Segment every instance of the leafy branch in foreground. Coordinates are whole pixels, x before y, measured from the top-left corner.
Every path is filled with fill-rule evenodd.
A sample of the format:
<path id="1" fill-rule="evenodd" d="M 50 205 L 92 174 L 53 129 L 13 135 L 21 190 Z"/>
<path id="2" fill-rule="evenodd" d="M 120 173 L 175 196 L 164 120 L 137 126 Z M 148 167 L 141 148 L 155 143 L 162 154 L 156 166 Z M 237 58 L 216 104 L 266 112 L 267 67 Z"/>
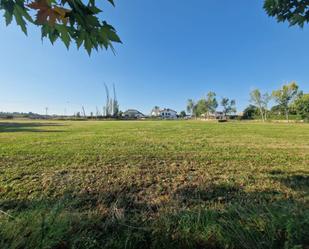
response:
<path id="1" fill-rule="evenodd" d="M 42 39 L 46 37 L 50 40 L 52 45 L 59 37 L 68 49 L 73 40 L 79 49 L 82 45 L 90 55 L 93 50 L 103 49 L 113 49 L 113 43 L 122 43 L 114 28 L 105 21 L 101 21 L 98 17 L 98 14 L 103 11 L 97 5 L 95 0 L 88 0 L 88 2 L 81 0 L 0 0 L 0 11 L 4 10 L 4 17 L 8 26 L 14 17 L 18 26 L 19 25 L 24 33 L 27 34 L 27 22 L 41 27 Z M 288 21 L 291 25 L 296 25 L 303 27 L 305 23 L 309 23 L 309 0 L 264 0 L 264 8 L 268 15 L 276 18 L 278 22 Z M 107 1 L 114 6 L 114 0 L 105 0 Z"/>
<path id="2" fill-rule="evenodd" d="M 24 33 L 27 34 L 27 22 L 41 27 L 42 39 L 46 37 L 53 43 L 60 38 L 68 49 L 72 41 L 74 41 L 79 49 L 83 45 L 89 55 L 90 55 L 93 50 L 104 49 L 112 49 L 114 52 L 113 43 L 122 43 L 114 28 L 105 21 L 101 21 L 98 17 L 98 14 L 103 11 L 96 5 L 95 0 L 90 0 L 87 4 L 80 0 L 63 0 L 59 1 L 53 0 L 35 0 L 31 1 L 25 0 L 0 0 L 0 10 L 4 10 L 4 17 L 7 25 L 9 25 L 12 21 L 14 17 L 18 26 L 19 25 Z M 114 0 L 106 0 L 113 5 L 114 5 Z"/>
<path id="3" fill-rule="evenodd" d="M 264 8 L 269 16 L 276 17 L 277 21 L 279 22 L 283 22 L 288 21 L 291 26 L 296 25 L 303 27 L 305 23 L 309 23 L 309 1 L 307 0 L 265 0 L 264 4 Z"/>

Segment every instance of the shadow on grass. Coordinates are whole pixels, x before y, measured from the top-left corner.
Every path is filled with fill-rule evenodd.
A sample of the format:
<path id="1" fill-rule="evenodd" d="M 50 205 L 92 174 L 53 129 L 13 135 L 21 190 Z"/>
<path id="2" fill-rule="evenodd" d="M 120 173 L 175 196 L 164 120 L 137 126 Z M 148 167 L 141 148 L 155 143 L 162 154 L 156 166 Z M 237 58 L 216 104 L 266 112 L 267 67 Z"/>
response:
<path id="1" fill-rule="evenodd" d="M 10 213 L 14 218 L 0 216 L 0 248 L 55 248 L 59 249 L 80 248 L 174 248 L 256 248 L 307 248 L 309 241 L 307 231 L 309 231 L 309 212 L 303 204 L 292 199 L 286 199 L 283 193 L 266 191 L 256 192 L 245 192 L 242 187 L 231 184 L 210 185 L 205 187 L 197 186 L 187 186 L 176 190 L 169 201 L 155 205 L 140 198 L 138 189 L 130 183 L 120 186 L 116 186 L 107 192 L 86 192 L 77 194 L 67 193 L 58 199 L 46 197 L 39 200 L 0 200 L 0 209 Z"/>
<path id="2" fill-rule="evenodd" d="M 8 200 L 0 199 L 0 209 L 10 214 L 15 218 L 0 213 L 0 248 L 54 248 L 58 249 L 81 248 L 214 248 L 290 248 L 299 249 L 308 247 L 309 216 L 307 207 L 301 201 L 286 197 L 284 193 L 277 191 L 271 191 L 247 192 L 243 186 L 232 183 L 226 184 L 182 185 L 168 194 L 169 199 L 165 199 L 160 202 L 154 202 L 140 195 L 141 190 L 151 190 L 132 182 L 125 182 L 121 184 L 111 183 L 109 189 L 97 190 L 99 189 L 70 193 L 56 197 L 51 194 L 40 199 Z M 296 190 L 305 188 L 308 183 L 308 177 L 300 172 L 288 176 L 278 170 L 272 174 L 277 180 Z M 34 123 L 11 128 L 15 129 L 35 129 L 48 126 L 48 124 Z M 60 126 L 52 123 L 50 126 Z"/>
<path id="3" fill-rule="evenodd" d="M 271 171 L 270 173 L 272 176 L 272 178 L 280 182 L 290 188 L 296 191 L 303 190 L 307 192 L 309 191 L 309 172 L 301 171 L 293 172 L 293 174 L 288 173 L 290 172 L 285 172 L 278 170 L 274 170 L 276 171 Z"/>
<path id="4" fill-rule="evenodd" d="M 30 122 L 25 123 L 13 122 L 0 122 L 0 132 L 65 132 L 62 130 L 50 130 L 42 129 L 42 127 L 47 127 L 45 128 L 52 127 L 58 127 L 65 126 L 62 124 L 54 123 L 50 123 Z"/>

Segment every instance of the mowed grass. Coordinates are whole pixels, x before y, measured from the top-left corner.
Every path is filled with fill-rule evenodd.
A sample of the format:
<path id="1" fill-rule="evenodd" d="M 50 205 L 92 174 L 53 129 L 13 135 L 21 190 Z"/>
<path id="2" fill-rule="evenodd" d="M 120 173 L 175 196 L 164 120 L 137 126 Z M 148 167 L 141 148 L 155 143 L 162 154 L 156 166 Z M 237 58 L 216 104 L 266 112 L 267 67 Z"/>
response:
<path id="1" fill-rule="evenodd" d="M 280 248 L 309 249 L 309 124 L 286 124 L 234 122 L 222 123 L 211 123 L 195 121 L 123 121 L 119 122 L 81 121 L 0 121 L 0 248 L 161 248 Z"/>

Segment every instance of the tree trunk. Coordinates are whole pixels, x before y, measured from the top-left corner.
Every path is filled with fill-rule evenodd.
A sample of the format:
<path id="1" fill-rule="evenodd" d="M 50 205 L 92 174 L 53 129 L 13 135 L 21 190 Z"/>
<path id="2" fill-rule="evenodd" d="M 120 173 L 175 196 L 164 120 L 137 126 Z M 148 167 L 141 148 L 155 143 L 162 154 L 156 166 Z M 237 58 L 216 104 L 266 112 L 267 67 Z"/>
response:
<path id="1" fill-rule="evenodd" d="M 289 112 L 287 107 L 285 111 L 286 117 L 287 122 L 289 122 Z"/>
<path id="2" fill-rule="evenodd" d="M 264 118 L 264 114 L 262 108 L 260 108 L 260 112 L 262 119 L 263 123 L 265 121 Z"/>

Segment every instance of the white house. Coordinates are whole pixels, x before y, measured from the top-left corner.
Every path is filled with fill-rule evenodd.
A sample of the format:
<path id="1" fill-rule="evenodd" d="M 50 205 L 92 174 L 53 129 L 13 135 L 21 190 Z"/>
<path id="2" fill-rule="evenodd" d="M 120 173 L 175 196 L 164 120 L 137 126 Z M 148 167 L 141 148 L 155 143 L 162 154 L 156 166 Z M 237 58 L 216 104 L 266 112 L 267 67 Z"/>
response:
<path id="1" fill-rule="evenodd" d="M 152 109 L 151 114 L 152 117 L 160 117 L 161 115 L 161 111 L 159 107 L 154 107 L 156 108 Z"/>
<path id="2" fill-rule="evenodd" d="M 169 108 L 161 110 L 160 111 L 160 117 L 164 119 L 177 119 L 177 112 L 171 109 L 167 109 Z"/>
<path id="3" fill-rule="evenodd" d="M 145 115 L 137 110 L 133 109 L 129 109 L 123 113 L 122 116 L 126 118 L 136 118 L 138 119 L 147 117 Z"/>

